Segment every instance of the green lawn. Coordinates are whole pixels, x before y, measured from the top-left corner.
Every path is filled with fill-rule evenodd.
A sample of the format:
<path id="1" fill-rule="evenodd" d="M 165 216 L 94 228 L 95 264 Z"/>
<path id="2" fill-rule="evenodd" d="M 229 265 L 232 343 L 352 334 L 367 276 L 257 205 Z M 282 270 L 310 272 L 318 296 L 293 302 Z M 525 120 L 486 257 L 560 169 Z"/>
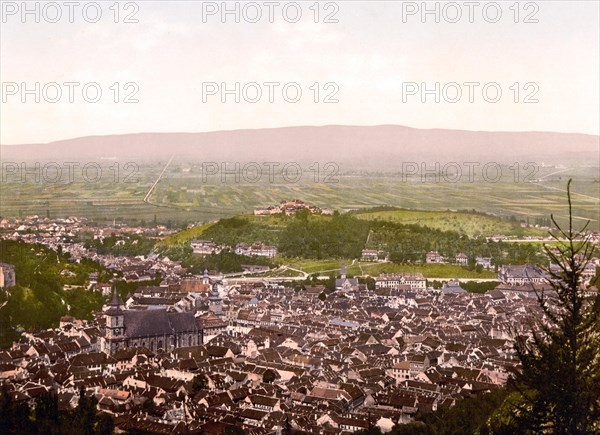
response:
<path id="1" fill-rule="evenodd" d="M 382 273 L 421 273 L 427 278 L 473 278 L 490 279 L 497 278 L 497 274 L 492 271 L 483 271 L 479 273 L 475 271 L 470 271 L 458 265 L 444 264 L 433 264 L 411 265 L 388 263 L 379 263 L 367 269 L 363 263 L 363 270 L 368 274 L 374 277 Z"/>
<path id="2" fill-rule="evenodd" d="M 425 277 L 440 278 L 471 278 L 492 279 L 497 277 L 496 273 L 492 271 L 483 271 L 479 273 L 475 271 L 469 271 L 458 265 L 446 264 L 432 264 L 410 265 L 390 263 L 360 262 L 353 264 L 351 260 L 319 260 L 293 259 L 279 258 L 278 263 L 312 274 L 325 275 L 339 275 L 342 263 L 346 264 L 347 274 L 352 276 L 367 275 L 375 277 L 382 273 L 422 273 Z"/>

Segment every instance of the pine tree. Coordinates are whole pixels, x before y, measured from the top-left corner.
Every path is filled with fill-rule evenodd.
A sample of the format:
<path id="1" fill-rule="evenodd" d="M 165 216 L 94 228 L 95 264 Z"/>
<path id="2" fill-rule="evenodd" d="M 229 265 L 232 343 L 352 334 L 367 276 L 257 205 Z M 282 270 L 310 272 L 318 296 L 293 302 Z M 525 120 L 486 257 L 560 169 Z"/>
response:
<path id="1" fill-rule="evenodd" d="M 548 281 L 554 291 L 546 294 L 542 291 L 536 292 L 543 319 L 531 324 L 531 337 L 518 337 L 515 347 L 522 366 L 521 372 L 516 376 L 514 384 L 521 397 L 520 404 L 514 404 L 520 431 L 575 435 L 579 434 L 600 433 L 600 297 L 586 298 L 581 285 L 583 270 L 590 260 L 593 248 L 586 233 L 587 224 L 580 230 L 574 230 L 571 196 L 571 179 L 567 185 L 569 215 L 568 229 L 563 230 L 551 214 L 551 219 L 557 231 L 550 234 L 558 243 L 554 249 L 546 247 L 546 252 L 555 267 L 545 269 L 549 276 Z"/>

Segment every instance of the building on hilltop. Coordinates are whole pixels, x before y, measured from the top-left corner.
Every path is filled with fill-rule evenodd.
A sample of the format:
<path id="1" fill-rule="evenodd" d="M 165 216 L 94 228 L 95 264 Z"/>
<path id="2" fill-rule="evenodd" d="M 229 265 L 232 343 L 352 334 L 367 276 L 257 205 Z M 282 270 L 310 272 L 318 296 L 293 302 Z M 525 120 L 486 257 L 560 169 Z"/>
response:
<path id="1" fill-rule="evenodd" d="M 252 244 L 240 243 L 236 245 L 235 252 L 237 255 L 256 256 L 260 256 L 272 258 L 277 255 L 277 249 L 275 246 L 267 245 L 261 242 L 256 242 Z"/>
<path id="2" fill-rule="evenodd" d="M 468 257 L 466 254 L 462 253 L 458 253 L 455 257 L 455 263 L 461 265 L 467 265 L 468 263 Z"/>
<path id="3" fill-rule="evenodd" d="M 222 251 L 222 247 L 218 245 L 212 241 L 208 240 L 191 240 L 191 246 L 194 254 L 207 255 L 218 254 Z"/>
<path id="4" fill-rule="evenodd" d="M 431 264 L 441 264 L 445 263 L 445 258 L 436 251 L 431 251 L 426 254 L 426 263 Z"/>

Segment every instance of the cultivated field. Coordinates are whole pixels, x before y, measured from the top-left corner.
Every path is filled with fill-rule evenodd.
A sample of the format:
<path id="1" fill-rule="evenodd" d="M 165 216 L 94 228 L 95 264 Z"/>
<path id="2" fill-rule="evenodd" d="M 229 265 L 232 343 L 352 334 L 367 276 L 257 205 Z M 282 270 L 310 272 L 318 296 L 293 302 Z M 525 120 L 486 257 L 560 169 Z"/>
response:
<path id="1" fill-rule="evenodd" d="M 534 182 L 514 181 L 514 172 L 503 166 L 502 178 L 496 182 L 486 181 L 480 177 L 471 182 L 467 179 L 452 183 L 440 177 L 421 180 L 420 176 L 406 177 L 398 173 L 357 172 L 341 167 L 339 174 L 324 182 L 323 177 L 315 180 L 315 174 L 307 169 L 297 182 L 287 182 L 280 175 L 271 181 L 265 176 L 255 183 L 236 181 L 233 175 L 203 177 L 194 167 L 175 160 L 167 169 L 146 203 L 143 199 L 165 166 L 166 161 L 138 165 L 133 177 L 126 178 L 121 174 L 117 180 L 109 162 L 103 168 L 103 177 L 97 182 L 85 182 L 79 178 L 71 182 L 37 182 L 30 176 L 24 181 L 2 175 L 2 193 L 0 197 L 0 216 L 15 217 L 37 214 L 41 216 L 62 217 L 72 215 L 88 217 L 99 222 L 117 220 L 183 224 L 193 222 L 207 223 L 225 217 L 251 212 L 256 207 L 276 204 L 283 199 L 297 198 L 310 203 L 343 211 L 367 209 L 378 206 L 390 206 L 413 210 L 435 211 L 440 213 L 406 212 L 383 212 L 358 215 L 366 219 L 396 220 L 405 223 L 418 223 L 441 229 L 454 229 L 470 235 L 514 232 L 515 226 L 506 221 L 511 217 L 532 223 L 553 213 L 562 222 L 567 212 L 565 187 L 568 177 L 574 178 L 573 189 L 574 212 L 579 223 L 591 220 L 591 228 L 600 230 L 600 186 L 597 167 L 579 167 L 575 169 L 540 168 Z M 502 217 L 506 222 L 471 214 L 447 215 L 446 210 L 474 210 Z"/>

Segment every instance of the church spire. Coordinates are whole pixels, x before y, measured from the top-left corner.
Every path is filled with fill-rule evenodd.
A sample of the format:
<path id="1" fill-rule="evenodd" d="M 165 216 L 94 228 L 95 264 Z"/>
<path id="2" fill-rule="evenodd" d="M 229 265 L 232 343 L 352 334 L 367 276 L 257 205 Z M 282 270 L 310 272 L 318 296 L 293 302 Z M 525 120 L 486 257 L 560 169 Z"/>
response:
<path id="1" fill-rule="evenodd" d="M 117 286 L 113 286 L 113 293 L 111 302 L 108 305 L 112 307 L 118 307 L 122 305 L 123 303 L 120 298 L 117 292 L 116 287 Z"/>

